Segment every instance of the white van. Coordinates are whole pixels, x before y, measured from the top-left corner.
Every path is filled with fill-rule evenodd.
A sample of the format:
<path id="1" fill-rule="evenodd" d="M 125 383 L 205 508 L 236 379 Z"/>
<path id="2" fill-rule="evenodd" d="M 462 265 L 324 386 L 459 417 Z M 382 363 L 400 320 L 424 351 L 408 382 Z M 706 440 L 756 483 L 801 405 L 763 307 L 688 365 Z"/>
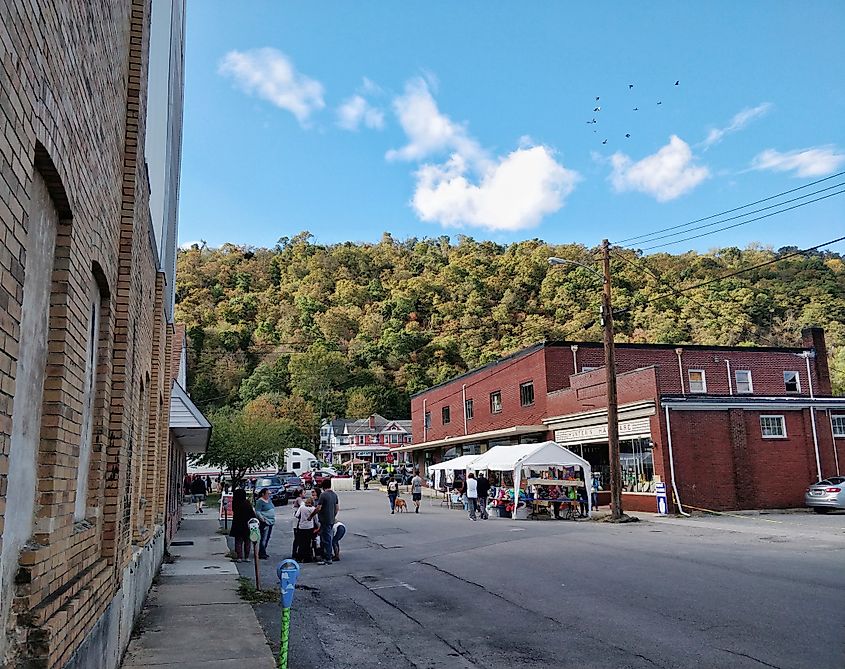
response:
<path id="1" fill-rule="evenodd" d="M 282 469 L 284 471 L 293 473 L 300 477 L 304 472 L 319 469 L 319 462 L 316 456 L 312 453 L 302 449 L 292 448 L 285 451 L 285 463 Z"/>

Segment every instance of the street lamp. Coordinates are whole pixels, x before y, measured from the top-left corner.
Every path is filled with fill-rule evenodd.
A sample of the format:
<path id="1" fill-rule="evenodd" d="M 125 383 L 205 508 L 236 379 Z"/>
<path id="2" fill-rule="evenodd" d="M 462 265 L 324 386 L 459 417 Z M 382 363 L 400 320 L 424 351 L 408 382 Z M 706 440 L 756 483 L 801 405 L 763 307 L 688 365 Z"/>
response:
<path id="1" fill-rule="evenodd" d="M 613 520 L 621 520 L 623 516 L 621 489 L 622 485 L 621 464 L 619 450 L 618 413 L 613 316 L 611 305 L 611 291 L 609 245 L 608 239 L 602 241 L 603 274 L 588 265 L 575 261 L 554 257 L 548 258 L 549 265 L 575 265 L 587 270 L 602 280 L 603 287 L 601 313 L 601 323 L 603 327 L 603 336 L 605 360 L 607 395 L 607 426 L 610 466 L 611 516 Z"/>

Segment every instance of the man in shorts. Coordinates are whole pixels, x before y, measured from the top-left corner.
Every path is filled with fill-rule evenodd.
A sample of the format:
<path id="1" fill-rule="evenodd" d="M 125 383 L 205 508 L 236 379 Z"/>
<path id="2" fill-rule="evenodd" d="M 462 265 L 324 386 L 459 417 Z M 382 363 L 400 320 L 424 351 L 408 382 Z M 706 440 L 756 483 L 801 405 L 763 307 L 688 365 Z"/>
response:
<path id="1" fill-rule="evenodd" d="M 422 491 L 423 481 L 419 474 L 419 470 L 415 470 L 415 474 L 411 482 L 412 500 L 415 506 L 415 513 L 419 513 L 420 504 Z"/>

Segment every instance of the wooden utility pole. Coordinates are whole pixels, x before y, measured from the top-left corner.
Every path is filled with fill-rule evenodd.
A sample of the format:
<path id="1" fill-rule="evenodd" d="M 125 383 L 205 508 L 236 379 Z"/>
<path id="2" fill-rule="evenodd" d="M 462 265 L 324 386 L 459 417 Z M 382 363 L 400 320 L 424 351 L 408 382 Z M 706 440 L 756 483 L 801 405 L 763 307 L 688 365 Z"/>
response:
<path id="1" fill-rule="evenodd" d="M 602 320 L 606 375 L 607 397 L 607 430 L 610 465 L 610 480 L 612 519 L 617 520 L 621 519 L 623 514 L 621 489 L 622 485 L 622 476 L 619 449 L 618 410 L 612 303 L 609 242 L 606 238 L 602 243 L 603 279 Z"/>

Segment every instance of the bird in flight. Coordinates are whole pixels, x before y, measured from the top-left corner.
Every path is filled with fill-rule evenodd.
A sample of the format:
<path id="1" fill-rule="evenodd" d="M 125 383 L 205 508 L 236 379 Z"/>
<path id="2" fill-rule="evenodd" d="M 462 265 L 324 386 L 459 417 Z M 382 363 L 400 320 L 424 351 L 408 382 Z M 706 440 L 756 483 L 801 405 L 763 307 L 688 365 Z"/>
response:
<path id="1" fill-rule="evenodd" d="M 634 86 L 633 84 L 629 84 L 628 87 L 630 91 Z"/>
<path id="2" fill-rule="evenodd" d="M 633 111 L 638 111 L 638 107 L 634 107 L 636 108 L 633 108 Z"/>
<path id="3" fill-rule="evenodd" d="M 673 85 L 678 86 L 679 86 L 679 80 L 676 80 L 675 84 Z"/>
<path id="4" fill-rule="evenodd" d="M 607 144 L 608 140 L 606 139 L 605 138 L 602 142 L 603 145 Z"/>
<path id="5" fill-rule="evenodd" d="M 599 112 L 601 111 L 601 107 L 597 106 L 593 111 L 595 112 Z"/>
<path id="6" fill-rule="evenodd" d="M 626 133 L 625 136 L 626 138 L 630 138 L 631 135 L 628 133 Z"/>
<path id="7" fill-rule="evenodd" d="M 659 101 L 658 100 L 657 105 L 662 105 L 662 103 L 663 102 Z"/>

